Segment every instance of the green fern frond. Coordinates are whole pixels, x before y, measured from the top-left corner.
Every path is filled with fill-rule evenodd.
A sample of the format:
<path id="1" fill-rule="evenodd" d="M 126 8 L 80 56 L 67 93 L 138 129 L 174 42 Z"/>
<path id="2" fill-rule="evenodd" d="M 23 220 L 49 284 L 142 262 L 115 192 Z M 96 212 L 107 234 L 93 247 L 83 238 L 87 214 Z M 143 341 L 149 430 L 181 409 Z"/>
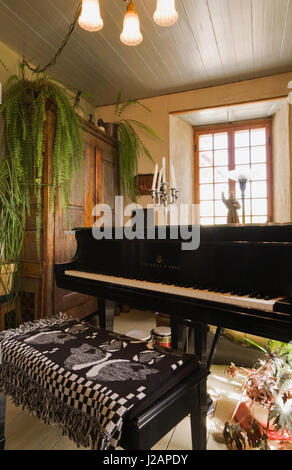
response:
<path id="1" fill-rule="evenodd" d="M 115 106 L 115 119 L 119 126 L 118 140 L 119 148 L 120 175 L 121 187 L 125 196 L 129 197 L 135 202 L 137 202 L 137 189 L 135 180 L 135 176 L 138 171 L 138 163 L 139 159 L 143 154 L 153 161 L 153 159 L 150 151 L 143 142 L 141 137 L 139 134 L 139 130 L 156 139 L 161 139 L 157 132 L 147 125 L 136 120 L 123 118 L 124 113 L 131 105 L 137 105 L 150 112 L 150 109 L 143 104 L 136 100 L 129 100 L 123 103 L 122 102 L 122 91 L 120 91 L 117 98 Z"/>

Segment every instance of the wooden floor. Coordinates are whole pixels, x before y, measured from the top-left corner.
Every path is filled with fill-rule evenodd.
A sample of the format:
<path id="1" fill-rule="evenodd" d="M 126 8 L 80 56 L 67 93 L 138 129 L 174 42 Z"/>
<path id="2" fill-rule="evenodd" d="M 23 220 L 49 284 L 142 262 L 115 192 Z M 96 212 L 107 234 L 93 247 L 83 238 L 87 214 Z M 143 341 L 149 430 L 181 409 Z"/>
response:
<path id="1" fill-rule="evenodd" d="M 66 437 L 62 436 L 61 432 L 57 426 L 49 426 L 44 424 L 37 418 L 25 412 L 19 407 L 16 408 L 8 397 L 7 405 L 6 420 L 6 450 L 78 450 L 77 446 Z M 229 419 L 232 413 L 236 401 L 239 396 L 239 387 L 235 383 L 231 384 L 227 381 L 224 372 L 224 366 L 214 366 L 208 385 L 208 389 L 214 399 L 215 405 L 215 413 L 208 421 L 208 449 L 213 450 L 226 450 L 222 435 L 222 431 L 225 421 Z M 180 423 L 159 442 L 154 446 L 153 450 L 191 450 L 191 439 L 190 422 L 189 418 L 186 418 Z"/>

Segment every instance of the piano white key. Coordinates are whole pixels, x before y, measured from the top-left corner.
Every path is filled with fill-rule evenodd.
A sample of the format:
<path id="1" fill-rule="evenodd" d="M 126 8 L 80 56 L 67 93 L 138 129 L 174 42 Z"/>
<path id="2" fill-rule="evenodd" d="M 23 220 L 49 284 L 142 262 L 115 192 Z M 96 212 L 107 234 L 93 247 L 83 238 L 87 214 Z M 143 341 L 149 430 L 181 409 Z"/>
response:
<path id="1" fill-rule="evenodd" d="M 101 282 L 110 283 L 130 287 L 181 296 L 203 300 L 223 303 L 238 306 L 245 308 L 252 308 L 273 313 L 273 307 L 278 299 L 267 300 L 251 298 L 244 296 L 238 296 L 227 293 L 223 294 L 214 292 L 207 290 L 200 290 L 186 287 L 182 287 L 160 283 L 153 283 L 148 281 L 144 281 L 124 278 L 107 275 L 99 274 L 70 270 L 65 271 L 65 275 L 82 278 L 95 280 Z"/>

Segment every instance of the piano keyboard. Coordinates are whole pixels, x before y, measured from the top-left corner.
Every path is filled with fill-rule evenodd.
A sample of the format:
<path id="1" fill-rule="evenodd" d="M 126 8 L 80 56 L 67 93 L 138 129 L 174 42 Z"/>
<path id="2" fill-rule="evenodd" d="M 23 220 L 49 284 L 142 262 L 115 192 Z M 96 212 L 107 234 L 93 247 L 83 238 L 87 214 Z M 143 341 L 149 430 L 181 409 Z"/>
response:
<path id="1" fill-rule="evenodd" d="M 233 305 L 240 307 L 259 310 L 269 312 L 274 312 L 274 307 L 279 298 L 269 300 L 253 298 L 242 296 L 231 295 L 230 293 L 219 293 L 206 290 L 201 290 L 189 287 L 183 287 L 172 285 L 141 280 L 130 279 L 108 275 L 100 274 L 71 270 L 65 271 L 65 275 L 80 278 L 121 286 L 147 290 L 154 292 L 158 292 L 190 298 Z"/>

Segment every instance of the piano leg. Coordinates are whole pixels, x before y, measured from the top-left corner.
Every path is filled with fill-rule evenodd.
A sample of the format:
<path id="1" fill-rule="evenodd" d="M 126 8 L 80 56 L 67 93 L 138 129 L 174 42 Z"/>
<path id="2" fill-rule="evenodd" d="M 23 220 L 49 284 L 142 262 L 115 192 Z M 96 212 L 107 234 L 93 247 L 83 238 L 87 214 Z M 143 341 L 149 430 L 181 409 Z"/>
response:
<path id="1" fill-rule="evenodd" d="M 184 351 L 186 343 L 186 329 L 182 323 L 180 319 L 171 316 L 171 326 L 172 344 L 172 348 L 176 350 L 183 351 Z"/>
<path id="2" fill-rule="evenodd" d="M 207 424 L 206 422 L 208 410 L 207 389 L 207 379 L 205 379 L 198 384 L 196 396 L 194 402 L 194 407 L 191 416 L 192 438 L 194 450 L 206 450 L 207 444 Z M 206 366 L 207 360 L 207 338 L 208 326 L 203 324 L 194 324 L 194 342 L 195 340 L 194 349 L 195 353 L 203 365 Z"/>
<path id="3" fill-rule="evenodd" d="M 209 355 L 207 363 L 207 367 L 209 370 L 211 366 L 214 353 L 221 334 L 222 334 L 223 330 L 223 328 L 219 327 L 217 327 L 214 339 L 210 349 Z"/>
<path id="4" fill-rule="evenodd" d="M 207 431 L 206 422 L 208 411 L 207 378 L 198 385 L 195 397 L 194 396 L 193 407 L 191 414 L 191 418 L 192 440 L 193 450 L 206 450 L 207 444 Z M 207 367 L 207 341 L 208 325 L 193 323 L 193 328 L 190 328 L 191 331 L 189 335 L 188 353 L 195 354 L 204 366 Z M 171 317 L 172 344 L 172 348 L 182 351 L 185 349 L 186 341 L 186 333 L 187 329 L 179 319 Z"/>
<path id="5" fill-rule="evenodd" d="M 6 406 L 6 397 L 4 394 L 0 393 L 0 450 L 4 450 L 5 444 L 5 424 Z"/>
<path id="6" fill-rule="evenodd" d="M 99 323 L 100 327 L 108 330 L 113 331 L 114 327 L 115 302 L 99 298 L 98 299 L 98 307 Z"/>

